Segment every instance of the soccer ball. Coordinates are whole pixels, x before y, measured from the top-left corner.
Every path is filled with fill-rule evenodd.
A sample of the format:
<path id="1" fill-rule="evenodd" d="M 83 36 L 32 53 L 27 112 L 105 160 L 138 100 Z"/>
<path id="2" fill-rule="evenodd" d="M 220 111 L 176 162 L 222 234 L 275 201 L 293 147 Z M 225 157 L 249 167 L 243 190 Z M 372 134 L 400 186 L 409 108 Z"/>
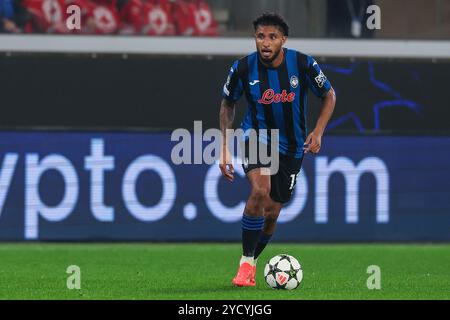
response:
<path id="1" fill-rule="evenodd" d="M 303 277 L 303 272 L 300 264 L 297 259 L 292 256 L 285 254 L 281 254 L 271 258 L 265 267 L 264 272 L 264 277 L 266 282 L 271 288 L 276 289 L 283 289 L 292 290 L 297 288 L 301 282 Z"/>

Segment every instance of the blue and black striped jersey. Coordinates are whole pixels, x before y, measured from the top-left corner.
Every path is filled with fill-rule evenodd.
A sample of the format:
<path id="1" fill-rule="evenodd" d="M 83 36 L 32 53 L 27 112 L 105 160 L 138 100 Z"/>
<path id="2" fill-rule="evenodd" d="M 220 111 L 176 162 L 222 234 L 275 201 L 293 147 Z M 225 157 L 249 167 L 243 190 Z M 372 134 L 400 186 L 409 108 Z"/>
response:
<path id="1" fill-rule="evenodd" d="M 249 129 L 279 129 L 279 152 L 301 158 L 303 154 L 303 145 L 306 138 L 307 128 L 307 107 L 308 89 L 311 89 L 316 96 L 321 97 L 332 87 L 317 63 L 312 57 L 291 49 L 284 48 L 284 61 L 276 68 L 268 68 L 260 62 L 257 51 L 234 62 L 229 73 L 226 83 L 223 88 L 223 98 L 235 102 L 245 93 L 248 104 L 248 109 L 240 127 L 245 131 Z"/>

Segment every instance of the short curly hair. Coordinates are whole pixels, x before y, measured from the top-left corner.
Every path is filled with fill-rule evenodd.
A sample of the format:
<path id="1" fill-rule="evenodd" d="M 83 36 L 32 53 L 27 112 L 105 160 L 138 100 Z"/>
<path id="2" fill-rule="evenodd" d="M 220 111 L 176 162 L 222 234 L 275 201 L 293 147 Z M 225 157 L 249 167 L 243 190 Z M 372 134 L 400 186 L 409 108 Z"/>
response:
<path id="1" fill-rule="evenodd" d="M 289 36 L 289 27 L 287 23 L 284 18 L 280 15 L 276 13 L 270 12 L 265 12 L 253 21 L 253 25 L 256 32 L 258 26 L 278 26 L 285 36 Z"/>

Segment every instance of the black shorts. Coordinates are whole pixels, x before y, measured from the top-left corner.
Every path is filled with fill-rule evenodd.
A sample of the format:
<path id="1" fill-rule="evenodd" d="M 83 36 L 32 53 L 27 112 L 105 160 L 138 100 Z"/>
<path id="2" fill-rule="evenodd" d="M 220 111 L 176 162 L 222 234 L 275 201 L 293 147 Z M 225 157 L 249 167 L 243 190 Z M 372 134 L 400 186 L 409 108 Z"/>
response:
<path id="1" fill-rule="evenodd" d="M 294 156 L 286 155 L 279 153 L 279 162 L 278 171 L 271 175 L 271 185 L 270 196 L 275 202 L 284 203 L 282 204 L 289 202 L 296 184 L 297 178 L 301 168 L 303 157 L 295 158 Z M 243 168 L 246 175 L 252 170 L 258 168 L 269 168 L 271 164 L 261 163 L 258 155 L 256 161 L 248 161 L 249 157 L 249 152 L 248 143 L 245 143 L 245 148 L 243 152 Z"/>

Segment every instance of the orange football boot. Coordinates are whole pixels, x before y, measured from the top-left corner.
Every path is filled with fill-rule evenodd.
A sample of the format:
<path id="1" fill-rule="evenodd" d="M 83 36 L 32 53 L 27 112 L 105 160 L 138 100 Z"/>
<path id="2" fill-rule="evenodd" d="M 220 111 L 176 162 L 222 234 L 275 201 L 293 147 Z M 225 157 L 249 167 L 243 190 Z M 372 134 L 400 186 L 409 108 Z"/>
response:
<path id="1" fill-rule="evenodd" d="M 236 286 L 242 287 L 249 286 L 255 286 L 255 283 L 251 281 L 252 278 L 254 274 L 253 271 L 254 271 L 254 267 L 249 264 L 250 263 L 245 262 L 240 265 L 240 266 L 237 274 L 233 280 L 232 279 L 232 283 Z"/>
<path id="2" fill-rule="evenodd" d="M 255 286 L 256 284 L 256 266 L 257 265 L 253 266 L 253 269 L 252 274 L 250 278 L 250 283 L 253 285 L 251 286 Z"/>

